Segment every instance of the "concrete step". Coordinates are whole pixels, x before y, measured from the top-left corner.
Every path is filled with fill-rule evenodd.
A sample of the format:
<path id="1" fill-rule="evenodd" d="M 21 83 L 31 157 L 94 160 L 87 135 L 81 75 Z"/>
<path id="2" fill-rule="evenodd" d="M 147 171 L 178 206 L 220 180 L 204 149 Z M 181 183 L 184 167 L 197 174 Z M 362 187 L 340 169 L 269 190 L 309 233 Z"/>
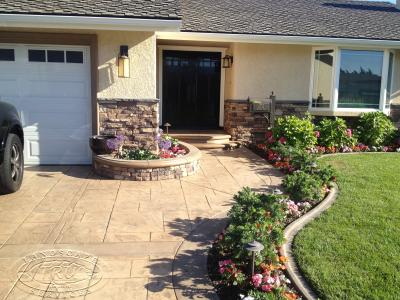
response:
<path id="1" fill-rule="evenodd" d="M 169 135 L 182 141 L 193 145 L 200 149 L 222 149 L 229 145 L 231 141 L 230 140 L 231 136 L 222 131 L 187 131 L 182 132 L 173 132 Z"/>
<path id="2" fill-rule="evenodd" d="M 211 149 L 223 149 L 227 146 L 223 144 L 219 144 L 203 143 L 189 143 L 197 148 L 202 150 Z"/>

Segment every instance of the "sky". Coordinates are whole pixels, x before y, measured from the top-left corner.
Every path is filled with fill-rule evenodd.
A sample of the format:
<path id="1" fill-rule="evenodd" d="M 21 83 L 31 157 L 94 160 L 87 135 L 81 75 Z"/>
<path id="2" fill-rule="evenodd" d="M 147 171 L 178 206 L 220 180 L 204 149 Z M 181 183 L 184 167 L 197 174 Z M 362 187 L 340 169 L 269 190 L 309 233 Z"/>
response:
<path id="1" fill-rule="evenodd" d="M 375 0 L 373 1 L 387 2 L 395 3 L 397 1 L 395 0 Z"/>

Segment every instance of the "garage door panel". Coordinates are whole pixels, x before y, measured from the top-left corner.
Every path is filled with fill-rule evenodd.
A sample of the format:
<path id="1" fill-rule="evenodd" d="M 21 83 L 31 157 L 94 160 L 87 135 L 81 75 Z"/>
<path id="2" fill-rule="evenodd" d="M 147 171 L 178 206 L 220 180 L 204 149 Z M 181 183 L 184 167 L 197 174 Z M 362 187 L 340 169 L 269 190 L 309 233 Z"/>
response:
<path id="1" fill-rule="evenodd" d="M 48 128 L 37 126 L 25 126 L 24 131 L 25 137 L 30 137 L 30 139 L 41 138 L 48 136 L 63 136 L 71 140 L 71 141 L 76 140 L 84 140 L 87 144 L 88 140 L 88 136 L 90 135 L 91 131 L 90 124 L 83 126 L 80 128 L 74 128 L 73 130 L 69 129 L 61 128 Z"/>
<path id="2" fill-rule="evenodd" d="M 6 97 L 11 97 L 15 96 L 18 90 L 19 90 L 18 86 L 18 82 L 17 78 L 8 78 L 6 79 L 0 78 L 0 99 L 5 101 L 6 99 Z"/>
<path id="3" fill-rule="evenodd" d="M 34 137 L 28 135 L 24 150 L 25 152 L 25 159 L 33 163 L 48 164 L 78 164 L 87 163 L 87 157 L 90 157 L 90 152 L 87 147 L 88 141 L 85 139 L 68 136 L 60 137 L 60 135 L 38 135 Z"/>
<path id="4" fill-rule="evenodd" d="M 52 96 L 48 97 L 40 96 L 32 96 L 28 97 L 24 96 L 24 100 L 21 106 L 24 109 L 28 109 L 32 111 L 43 111 L 43 108 L 45 108 L 47 112 L 56 113 L 61 111 L 62 112 L 70 113 L 82 111 L 82 106 L 86 112 L 90 105 L 88 102 L 88 97 L 66 97 Z"/>
<path id="5" fill-rule="evenodd" d="M 64 97 L 78 97 L 88 94 L 88 86 L 84 82 L 80 81 L 76 81 L 44 80 L 29 80 L 27 86 L 25 90 L 25 94 L 30 96 L 37 97 L 55 97 L 59 98 Z"/>
<path id="6" fill-rule="evenodd" d="M 68 63 L 28 62 L 28 50 L 33 46 L 15 45 L 7 45 L 7 47 L 15 47 L 15 62 L 0 63 L 0 100 L 14 104 L 19 112 L 24 127 L 25 141 L 25 160 L 27 164 L 91 164 L 91 153 L 88 142 L 91 132 L 90 68 L 88 63 L 89 47 L 71 47 L 72 50 L 78 50 L 83 52 L 85 58 L 83 63 L 76 64 Z M 49 48 L 58 48 L 68 52 L 68 46 L 53 46 Z M 47 49 L 47 45 L 40 48 Z"/>
<path id="7" fill-rule="evenodd" d="M 87 115 L 82 113 L 78 114 L 71 115 L 69 119 L 65 119 L 65 112 L 64 114 L 60 113 L 30 113 L 24 116 L 24 126 L 37 126 L 35 127 L 46 129 L 44 128 L 63 129 L 76 129 L 89 126 L 88 119 Z M 35 121 L 39 119 L 41 121 Z M 78 123 L 81 126 L 77 126 Z M 59 119 L 63 117 L 64 119 Z"/>

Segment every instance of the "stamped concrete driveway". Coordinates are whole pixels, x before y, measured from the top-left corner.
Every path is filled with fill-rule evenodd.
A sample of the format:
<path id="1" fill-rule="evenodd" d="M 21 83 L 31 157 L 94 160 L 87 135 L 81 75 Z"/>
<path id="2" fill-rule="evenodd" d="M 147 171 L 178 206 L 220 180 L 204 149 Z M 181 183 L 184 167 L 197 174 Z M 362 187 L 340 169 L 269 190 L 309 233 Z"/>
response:
<path id="1" fill-rule="evenodd" d="M 0 299 L 46 299 L 63 298 L 86 299 L 176 299 L 171 273 L 174 257 L 183 240 L 202 221 L 229 209 L 232 203 L 232 196 L 245 185 L 260 191 L 280 183 L 276 171 L 247 149 L 239 149 L 231 152 L 221 151 L 203 151 L 200 171 L 195 175 L 177 180 L 153 182 L 133 182 L 101 179 L 93 174 L 90 167 L 72 166 L 58 166 L 27 168 L 23 186 L 19 192 L 11 195 L 0 196 Z"/>

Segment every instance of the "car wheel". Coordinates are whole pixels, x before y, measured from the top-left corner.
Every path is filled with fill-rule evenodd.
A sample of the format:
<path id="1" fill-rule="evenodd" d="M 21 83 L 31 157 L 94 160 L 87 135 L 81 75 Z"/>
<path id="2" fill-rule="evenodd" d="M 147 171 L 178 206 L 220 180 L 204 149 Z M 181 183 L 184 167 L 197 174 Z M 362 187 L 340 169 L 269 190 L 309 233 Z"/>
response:
<path id="1" fill-rule="evenodd" d="M 23 178 L 24 166 L 23 149 L 22 144 L 20 139 L 17 135 L 13 134 L 9 134 L 5 147 L 4 154 L 4 158 L 3 162 L 0 166 L 0 192 L 4 194 L 16 192 L 20 188 Z"/>

